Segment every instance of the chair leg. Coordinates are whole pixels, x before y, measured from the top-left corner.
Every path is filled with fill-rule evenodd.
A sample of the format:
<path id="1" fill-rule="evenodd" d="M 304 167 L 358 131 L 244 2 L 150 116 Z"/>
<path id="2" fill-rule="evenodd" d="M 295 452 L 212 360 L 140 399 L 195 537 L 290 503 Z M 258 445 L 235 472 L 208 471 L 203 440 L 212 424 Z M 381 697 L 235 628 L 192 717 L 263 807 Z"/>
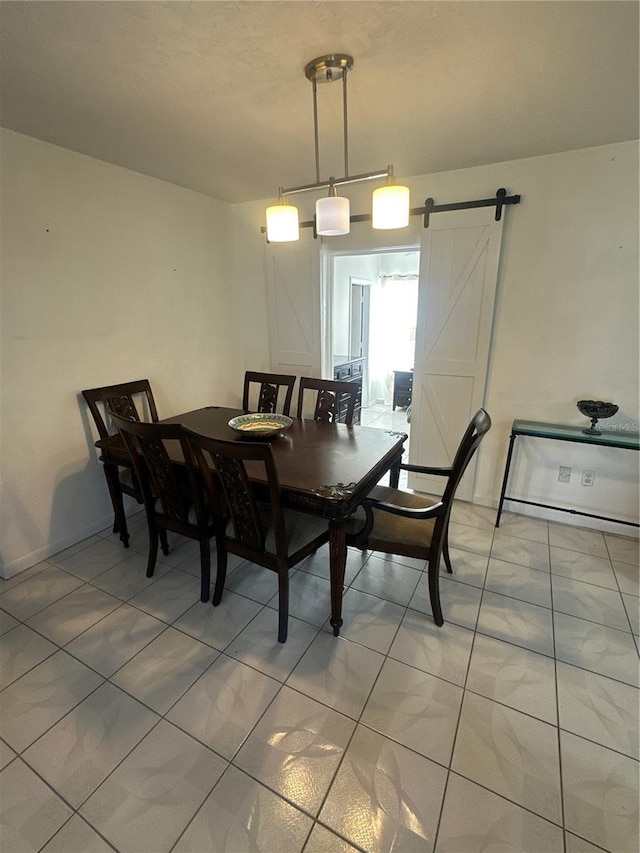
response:
<path id="1" fill-rule="evenodd" d="M 285 643 L 287 638 L 288 630 L 288 612 L 289 590 L 289 573 L 287 568 L 278 570 L 279 604 L 278 639 L 278 643 Z"/>
<path id="2" fill-rule="evenodd" d="M 226 549 L 221 541 L 216 541 L 217 559 L 217 564 L 216 579 L 212 601 L 213 606 L 219 605 L 223 592 L 226 579 L 227 561 L 227 553 Z"/>
<path id="3" fill-rule="evenodd" d="M 167 531 L 162 527 L 159 532 L 159 536 L 161 545 L 162 552 L 166 557 L 169 553 L 169 547 L 167 535 Z"/>
<path id="4" fill-rule="evenodd" d="M 117 465 L 106 463 L 103 467 L 114 513 L 114 519 L 113 532 L 119 534 L 125 548 L 129 547 L 129 535 L 127 526 L 122 493 L 119 478 Z"/>
<path id="5" fill-rule="evenodd" d="M 200 546 L 201 572 L 201 593 L 200 600 L 203 602 L 207 602 L 209 597 L 210 579 L 210 542 L 208 537 L 205 539 L 200 539 Z"/>
<path id="6" fill-rule="evenodd" d="M 449 551 L 448 540 L 448 527 L 444 539 L 443 552 L 443 556 L 444 560 L 448 573 L 452 573 L 452 568 Z"/>
<path id="7" fill-rule="evenodd" d="M 157 559 L 158 547 L 158 530 L 156 524 L 148 516 L 149 544 L 149 553 L 146 574 L 148 578 L 153 576 Z"/>
<path id="8" fill-rule="evenodd" d="M 428 562 L 428 581 L 430 600 L 434 621 L 437 626 L 441 626 L 444 620 L 442 612 L 439 591 L 439 575 L 440 549 L 436 549 L 435 553 L 432 552 Z"/>

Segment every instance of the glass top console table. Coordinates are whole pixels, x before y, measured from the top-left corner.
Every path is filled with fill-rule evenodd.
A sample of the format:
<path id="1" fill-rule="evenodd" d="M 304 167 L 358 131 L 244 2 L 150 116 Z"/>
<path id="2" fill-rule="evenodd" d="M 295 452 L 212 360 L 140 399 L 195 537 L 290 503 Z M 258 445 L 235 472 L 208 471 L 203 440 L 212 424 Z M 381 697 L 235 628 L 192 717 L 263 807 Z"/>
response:
<path id="1" fill-rule="evenodd" d="M 513 422 L 495 526 L 499 527 L 504 502 L 509 501 L 552 509 L 563 512 L 605 520 L 638 527 L 638 523 L 557 506 L 513 497 L 506 494 L 515 441 L 518 436 L 527 436 L 536 438 L 596 445 L 602 447 L 612 447 L 639 451 L 640 447 L 640 438 L 639 433 L 608 430 L 603 430 L 600 435 L 587 434 L 581 427 L 522 420 L 514 420 Z"/>

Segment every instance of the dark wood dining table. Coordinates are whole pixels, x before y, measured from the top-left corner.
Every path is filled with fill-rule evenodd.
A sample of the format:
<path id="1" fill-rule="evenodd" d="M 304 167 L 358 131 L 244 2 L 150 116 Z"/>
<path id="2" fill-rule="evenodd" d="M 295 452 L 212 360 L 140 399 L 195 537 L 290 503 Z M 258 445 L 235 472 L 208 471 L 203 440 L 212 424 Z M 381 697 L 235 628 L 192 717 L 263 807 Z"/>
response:
<path id="1" fill-rule="evenodd" d="M 272 439 L 250 439 L 270 442 L 279 476 L 284 506 L 325 518 L 329 524 L 331 611 L 330 623 L 336 637 L 342 624 L 342 598 L 347 551 L 345 529 L 345 521 L 357 508 L 369 491 L 401 457 L 407 433 L 364 426 L 351 426 L 294 418 L 291 427 Z M 227 425 L 230 419 L 245 412 L 241 409 L 209 406 L 163 419 L 162 423 L 180 423 L 199 433 L 222 440 L 237 441 L 246 439 Z M 114 441 L 109 448 L 113 456 L 118 453 Z M 106 450 L 105 442 L 97 442 L 98 446 Z M 256 471 L 256 485 L 261 480 Z"/>

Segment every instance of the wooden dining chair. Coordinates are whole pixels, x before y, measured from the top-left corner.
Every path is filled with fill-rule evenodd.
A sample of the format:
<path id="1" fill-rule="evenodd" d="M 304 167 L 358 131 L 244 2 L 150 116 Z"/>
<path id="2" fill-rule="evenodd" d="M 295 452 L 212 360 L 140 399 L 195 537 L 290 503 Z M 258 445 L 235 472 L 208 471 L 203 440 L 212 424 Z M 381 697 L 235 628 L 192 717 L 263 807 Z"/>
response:
<path id="1" fill-rule="evenodd" d="M 299 382 L 297 417 L 303 418 L 306 404 L 305 397 L 310 398 L 315 394 L 312 419 L 317 421 L 332 422 L 341 422 L 351 426 L 353 421 L 354 411 L 359 394 L 361 390 L 359 383 L 330 380 L 307 377 L 301 377 Z"/>
<path id="2" fill-rule="evenodd" d="M 293 375 L 246 371 L 244 381 L 242 407 L 246 412 L 275 413 L 289 415 L 295 382 L 297 377 Z M 281 410 L 278 412 L 278 400 L 281 390 L 284 390 L 284 397 Z"/>
<path id="3" fill-rule="evenodd" d="M 113 420 L 122 435 L 132 460 L 136 477 L 141 488 L 149 533 L 149 549 L 146 576 L 153 576 L 157 559 L 159 540 L 164 554 L 168 553 L 167 531 L 199 541 L 201 569 L 201 601 L 206 602 L 209 596 L 210 580 L 210 543 L 215 531 L 207 497 L 202 487 L 182 424 L 142 423 L 114 415 Z M 184 464 L 171 457 L 166 445 L 168 441 L 180 443 Z"/>
<path id="4" fill-rule="evenodd" d="M 444 623 L 439 593 L 439 563 L 442 555 L 448 572 L 453 572 L 448 547 L 448 524 L 456 489 L 470 461 L 491 425 L 491 420 L 485 409 L 480 409 L 473 417 L 462 438 L 451 466 L 446 468 L 437 468 L 400 463 L 401 470 L 447 478 L 442 497 L 438 500 L 421 494 L 378 485 L 372 490 L 356 513 L 347 520 L 347 542 L 359 548 L 427 560 L 429 594 L 434 621 L 439 627 Z"/>
<path id="5" fill-rule="evenodd" d="M 118 437 L 118 429 L 111 429 L 111 416 L 115 414 L 134 421 L 140 421 L 140 411 L 146 419 L 154 422 L 158 421 L 157 410 L 149 380 L 142 379 L 129 382 L 83 390 L 82 394 L 87 404 L 97 429 L 100 441 L 104 441 L 112 437 Z M 101 448 L 100 456 L 114 513 L 113 532 L 118 534 L 126 549 L 130 543 L 123 500 L 123 493 L 132 497 L 140 504 L 143 500 L 141 491 L 133 473 L 132 463 L 123 445 L 117 440 L 113 448 L 105 447 Z"/>
<path id="6" fill-rule="evenodd" d="M 286 642 L 288 626 L 289 570 L 328 541 L 328 522 L 318 517 L 283 508 L 278 474 L 270 444 L 261 441 L 247 442 L 223 441 L 204 436 L 185 428 L 192 452 L 206 488 L 216 526 L 217 572 L 212 602 L 215 607 L 221 602 L 226 576 L 227 554 L 232 553 L 277 573 L 279 602 L 278 643 Z M 253 477 L 265 485 L 257 496 L 247 471 L 248 464 Z"/>

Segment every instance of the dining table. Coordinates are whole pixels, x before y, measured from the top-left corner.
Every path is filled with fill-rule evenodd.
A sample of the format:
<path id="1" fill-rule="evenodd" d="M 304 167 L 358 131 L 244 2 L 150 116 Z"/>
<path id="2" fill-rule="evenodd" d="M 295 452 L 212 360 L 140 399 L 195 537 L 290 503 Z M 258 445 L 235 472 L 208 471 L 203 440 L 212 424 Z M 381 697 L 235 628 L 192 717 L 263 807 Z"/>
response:
<path id="1" fill-rule="evenodd" d="M 330 621 L 334 635 L 338 636 L 342 621 L 342 599 L 347 552 L 345 525 L 348 517 L 356 510 L 368 493 L 390 469 L 400 462 L 407 433 L 387 429 L 325 422 L 293 417 L 291 426 L 274 437 L 249 439 L 228 425 L 233 417 L 245 414 L 246 410 L 212 405 L 162 419 L 160 423 L 179 423 L 203 435 L 226 441 L 268 441 L 271 446 L 280 482 L 283 506 L 327 519 L 329 528 L 330 597 L 331 612 Z M 95 443 L 116 458 L 120 452 L 118 442 L 120 435 Z M 248 464 L 247 473 L 258 489 L 264 473 Z M 179 464 L 180 452 L 178 442 L 170 454 Z"/>

